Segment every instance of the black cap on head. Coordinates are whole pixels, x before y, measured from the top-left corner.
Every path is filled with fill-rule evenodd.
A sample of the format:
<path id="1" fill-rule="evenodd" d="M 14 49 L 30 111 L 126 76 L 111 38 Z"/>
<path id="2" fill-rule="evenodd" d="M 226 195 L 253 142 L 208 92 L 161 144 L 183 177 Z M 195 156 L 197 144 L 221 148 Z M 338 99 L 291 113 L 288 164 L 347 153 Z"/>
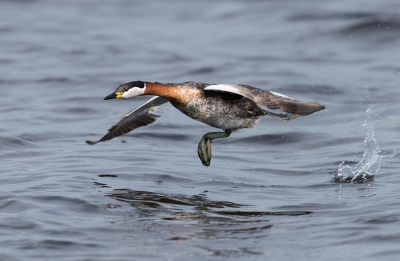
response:
<path id="1" fill-rule="evenodd" d="M 132 81 L 134 82 L 129 82 L 121 85 L 118 87 L 117 92 L 125 92 L 134 87 L 140 88 L 144 88 L 145 86 L 144 82 L 142 81 Z"/>

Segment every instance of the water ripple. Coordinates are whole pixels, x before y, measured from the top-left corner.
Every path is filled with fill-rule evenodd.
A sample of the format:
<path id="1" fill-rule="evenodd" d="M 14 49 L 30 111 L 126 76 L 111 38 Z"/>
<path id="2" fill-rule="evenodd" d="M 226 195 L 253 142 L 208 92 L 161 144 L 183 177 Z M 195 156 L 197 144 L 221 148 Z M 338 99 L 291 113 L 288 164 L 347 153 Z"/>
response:
<path id="1" fill-rule="evenodd" d="M 27 147 L 31 147 L 32 145 L 32 143 L 28 142 L 28 141 L 21 138 L 9 137 L 0 137 L 0 148 L 4 149 L 5 148 L 16 148 Z"/>

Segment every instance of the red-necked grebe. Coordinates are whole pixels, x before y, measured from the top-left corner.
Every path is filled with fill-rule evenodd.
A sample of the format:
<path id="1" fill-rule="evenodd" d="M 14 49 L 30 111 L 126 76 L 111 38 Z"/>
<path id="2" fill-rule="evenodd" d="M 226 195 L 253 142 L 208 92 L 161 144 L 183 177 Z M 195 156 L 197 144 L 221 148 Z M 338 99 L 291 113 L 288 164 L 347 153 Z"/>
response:
<path id="1" fill-rule="evenodd" d="M 204 166 L 209 166 L 211 159 L 211 142 L 215 139 L 229 137 L 232 132 L 244 128 L 249 128 L 257 124 L 262 116 L 269 116 L 283 121 L 287 121 L 325 109 L 325 107 L 316 102 L 301 102 L 281 94 L 245 85 L 235 84 L 210 84 L 198 82 L 170 83 L 166 84 L 137 81 L 120 85 L 112 94 L 104 98 L 105 100 L 117 98 L 128 99 L 143 95 L 156 95 L 145 103 L 128 113 L 115 125 L 109 129 L 107 134 L 97 142 L 91 141 L 85 141 L 91 145 L 125 134 L 137 128 L 153 123 L 159 116 L 152 113 L 162 104 L 169 102 L 176 108 L 189 117 L 213 127 L 224 130 L 224 132 L 212 132 L 204 134 L 198 146 L 198 154 Z M 262 106 L 271 109 L 278 109 L 286 113 L 276 113 L 263 109 Z"/>

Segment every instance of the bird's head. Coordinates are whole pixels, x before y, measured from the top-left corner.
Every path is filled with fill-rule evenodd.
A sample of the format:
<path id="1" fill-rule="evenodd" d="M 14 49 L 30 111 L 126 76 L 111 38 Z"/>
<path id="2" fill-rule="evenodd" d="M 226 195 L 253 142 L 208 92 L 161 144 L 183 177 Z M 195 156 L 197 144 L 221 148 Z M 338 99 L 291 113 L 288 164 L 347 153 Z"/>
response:
<path id="1" fill-rule="evenodd" d="M 111 94 L 105 97 L 104 100 L 106 100 L 118 98 L 128 99 L 133 98 L 137 96 L 143 95 L 145 92 L 146 86 L 144 82 L 142 81 L 135 81 L 127 83 L 121 85 Z"/>

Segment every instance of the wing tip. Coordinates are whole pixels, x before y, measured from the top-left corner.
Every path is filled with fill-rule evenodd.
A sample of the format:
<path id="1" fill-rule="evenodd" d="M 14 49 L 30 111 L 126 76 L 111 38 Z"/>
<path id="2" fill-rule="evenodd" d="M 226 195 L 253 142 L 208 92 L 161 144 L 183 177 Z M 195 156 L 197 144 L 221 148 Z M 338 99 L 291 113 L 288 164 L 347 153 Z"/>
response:
<path id="1" fill-rule="evenodd" d="M 323 110 L 326 108 L 325 105 L 322 105 L 317 102 L 308 102 L 305 104 L 307 104 L 311 107 L 307 108 L 304 112 L 303 110 L 304 115 L 308 115 L 313 113 L 316 112 Z"/>
<path id="2" fill-rule="evenodd" d="M 326 107 L 325 106 L 313 101 L 307 102 L 300 102 L 295 100 L 291 101 L 287 100 L 282 100 L 279 104 L 279 109 L 285 112 L 286 112 L 302 116 L 310 115 L 311 114 L 325 109 Z"/>
<path id="3" fill-rule="evenodd" d="M 98 143 L 99 142 L 95 142 L 90 140 L 86 140 L 85 142 L 90 145 L 94 145 Z"/>
<path id="4" fill-rule="evenodd" d="M 323 105 L 317 102 L 307 102 L 310 104 L 314 104 L 315 108 L 315 111 L 314 112 L 320 111 L 325 109 L 326 108 L 325 105 Z"/>

